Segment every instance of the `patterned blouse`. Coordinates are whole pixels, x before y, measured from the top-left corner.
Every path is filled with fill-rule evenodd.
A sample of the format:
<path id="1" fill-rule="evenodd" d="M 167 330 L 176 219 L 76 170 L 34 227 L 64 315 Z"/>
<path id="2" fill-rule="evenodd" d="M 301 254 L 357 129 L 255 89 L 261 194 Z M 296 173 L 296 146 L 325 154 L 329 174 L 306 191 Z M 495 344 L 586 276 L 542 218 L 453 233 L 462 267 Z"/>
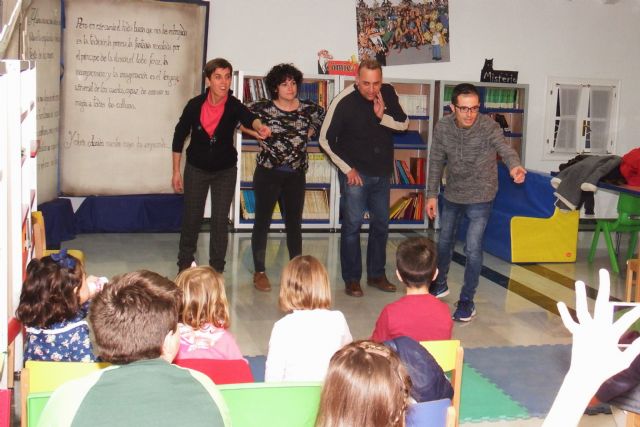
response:
<path id="1" fill-rule="evenodd" d="M 315 103 L 300 99 L 298 109 L 290 112 L 281 110 L 270 100 L 264 100 L 253 103 L 248 107 L 259 116 L 260 120 L 271 129 L 272 136 L 260 144 L 261 150 L 257 157 L 257 165 L 270 169 L 286 166 L 298 171 L 306 172 L 308 164 L 306 149 L 309 138 L 309 131 L 313 129 L 313 135 L 318 136 L 325 114 L 324 109 Z"/>
<path id="2" fill-rule="evenodd" d="M 91 362 L 98 360 L 92 352 L 92 348 L 89 336 L 89 329 L 86 319 L 89 303 L 82 304 L 80 311 L 73 318 L 60 322 L 56 323 L 45 329 L 30 327 L 25 328 L 27 334 L 26 341 L 25 360 L 56 361 Z"/>

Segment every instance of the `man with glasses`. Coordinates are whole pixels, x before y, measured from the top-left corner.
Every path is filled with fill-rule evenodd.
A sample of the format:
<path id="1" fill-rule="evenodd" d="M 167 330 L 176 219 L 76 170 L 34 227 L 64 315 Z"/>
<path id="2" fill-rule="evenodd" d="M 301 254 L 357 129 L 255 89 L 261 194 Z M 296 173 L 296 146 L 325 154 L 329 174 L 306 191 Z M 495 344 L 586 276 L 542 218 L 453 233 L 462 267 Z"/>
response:
<path id="1" fill-rule="evenodd" d="M 509 169 L 511 176 L 516 183 L 524 182 L 526 171 L 520 164 L 519 156 L 512 147 L 507 144 L 499 124 L 487 115 L 480 114 L 480 97 L 477 89 L 473 84 L 463 83 L 453 88 L 451 109 L 453 113 L 442 118 L 435 126 L 430 156 L 427 192 L 427 214 L 432 220 L 436 217 L 441 178 L 445 169 L 445 186 L 440 215 L 440 230 L 438 244 L 438 275 L 430 287 L 430 293 L 440 299 L 449 294 L 447 276 L 455 244 L 455 238 L 460 220 L 466 215 L 469 221 L 464 251 L 466 258 L 464 281 L 453 319 L 457 321 L 468 322 L 476 313 L 473 299 L 478 285 L 482 262 L 482 241 L 498 186 L 496 154 L 500 156 Z"/>

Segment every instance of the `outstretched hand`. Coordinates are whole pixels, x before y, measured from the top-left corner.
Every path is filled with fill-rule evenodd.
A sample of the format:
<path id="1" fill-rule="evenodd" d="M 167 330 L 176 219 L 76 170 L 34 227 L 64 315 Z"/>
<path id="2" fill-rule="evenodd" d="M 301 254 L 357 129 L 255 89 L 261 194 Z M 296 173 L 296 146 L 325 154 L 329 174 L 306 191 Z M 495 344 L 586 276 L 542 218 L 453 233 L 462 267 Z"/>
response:
<path id="1" fill-rule="evenodd" d="M 613 320 L 612 309 L 609 299 L 610 293 L 610 282 L 609 273 L 602 268 L 599 272 L 599 289 L 592 317 L 588 311 L 585 284 L 581 281 L 576 281 L 576 309 L 577 323 L 571 316 L 565 303 L 558 302 L 558 311 L 566 328 L 573 334 L 571 364 L 560 389 L 544 422 L 542 427 L 564 427 L 577 426 L 589 401 L 604 381 L 619 372 L 627 368 L 640 353 L 640 339 L 636 339 L 632 344 L 623 351 L 618 346 L 619 339 L 640 316 L 640 307 L 636 307 L 622 316 L 616 321 Z"/>
<path id="2" fill-rule="evenodd" d="M 576 281 L 576 314 L 579 322 L 574 321 L 569 312 L 565 303 L 559 301 L 558 309 L 565 327 L 573 334 L 571 369 L 585 374 L 599 385 L 615 374 L 628 367 L 633 360 L 640 354 L 640 340 L 635 341 L 623 351 L 618 346 L 619 339 L 625 332 L 640 316 L 640 307 L 636 307 L 614 322 L 612 314 L 612 308 L 609 301 L 610 291 L 610 279 L 608 271 L 602 268 L 599 272 L 600 282 L 599 289 L 595 304 L 593 316 L 589 315 L 584 281 Z"/>

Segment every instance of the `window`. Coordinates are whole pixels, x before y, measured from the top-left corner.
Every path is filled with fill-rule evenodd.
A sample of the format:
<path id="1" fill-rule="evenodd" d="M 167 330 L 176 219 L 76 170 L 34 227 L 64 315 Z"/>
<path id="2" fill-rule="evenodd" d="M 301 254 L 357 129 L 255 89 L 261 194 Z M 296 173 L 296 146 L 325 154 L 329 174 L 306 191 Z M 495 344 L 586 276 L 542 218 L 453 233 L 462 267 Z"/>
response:
<path id="1" fill-rule="evenodd" d="M 570 79 L 550 78 L 548 83 L 547 102 L 547 118 L 545 126 L 545 133 L 546 153 L 552 156 L 570 157 L 576 154 L 609 154 L 614 152 L 617 123 L 619 81 L 609 81 L 589 79 Z"/>

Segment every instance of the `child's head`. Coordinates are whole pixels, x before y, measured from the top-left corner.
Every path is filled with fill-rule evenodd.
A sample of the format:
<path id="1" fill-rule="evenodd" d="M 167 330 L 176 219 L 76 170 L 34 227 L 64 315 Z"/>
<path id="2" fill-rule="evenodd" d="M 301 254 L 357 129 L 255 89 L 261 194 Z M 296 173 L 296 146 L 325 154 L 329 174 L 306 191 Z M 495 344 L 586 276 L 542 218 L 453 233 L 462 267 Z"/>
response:
<path id="1" fill-rule="evenodd" d="M 208 323 L 220 328 L 226 328 L 230 327 L 228 307 L 223 276 L 212 268 L 208 266 L 198 266 L 184 270 L 176 277 L 176 284 L 182 291 L 183 296 L 180 314 L 180 321 L 185 324 L 197 329 Z"/>
<path id="2" fill-rule="evenodd" d="M 69 255 L 64 250 L 59 253 L 44 257 L 40 259 L 33 259 L 28 265 L 26 271 L 26 278 L 22 287 L 19 304 L 15 316 L 26 326 L 38 327 L 47 327 L 58 322 L 70 319 L 78 313 L 81 303 L 81 296 L 85 275 L 83 267 L 79 260 Z"/>
<path id="3" fill-rule="evenodd" d="M 151 271 L 142 270 L 115 277 L 113 281 L 93 298 L 88 317 L 94 353 L 104 361 L 116 364 L 125 364 L 139 360 L 162 357 L 169 361 L 173 360 L 179 348 L 179 335 L 177 331 L 178 313 L 181 300 L 181 292 L 172 281 Z"/>
<path id="4" fill-rule="evenodd" d="M 283 270 L 281 280 L 281 284 L 279 302 L 281 309 L 286 312 L 294 310 L 315 309 L 328 309 L 331 305 L 331 292 L 327 270 L 315 257 L 307 255 L 300 255 L 292 259 Z"/>
<path id="5" fill-rule="evenodd" d="M 368 426 L 372 427 L 403 426 L 405 413 L 409 403 L 409 394 L 411 387 L 411 379 L 397 355 L 386 346 L 372 341 L 356 341 L 343 347 L 331 359 L 322 392 L 316 427 L 353 426 Z"/>
<path id="6" fill-rule="evenodd" d="M 437 273 L 437 253 L 434 242 L 430 239 L 425 237 L 414 237 L 405 240 L 399 244 L 396 253 L 396 257 L 397 273 L 398 277 L 406 286 L 416 288 L 430 285 Z"/>

